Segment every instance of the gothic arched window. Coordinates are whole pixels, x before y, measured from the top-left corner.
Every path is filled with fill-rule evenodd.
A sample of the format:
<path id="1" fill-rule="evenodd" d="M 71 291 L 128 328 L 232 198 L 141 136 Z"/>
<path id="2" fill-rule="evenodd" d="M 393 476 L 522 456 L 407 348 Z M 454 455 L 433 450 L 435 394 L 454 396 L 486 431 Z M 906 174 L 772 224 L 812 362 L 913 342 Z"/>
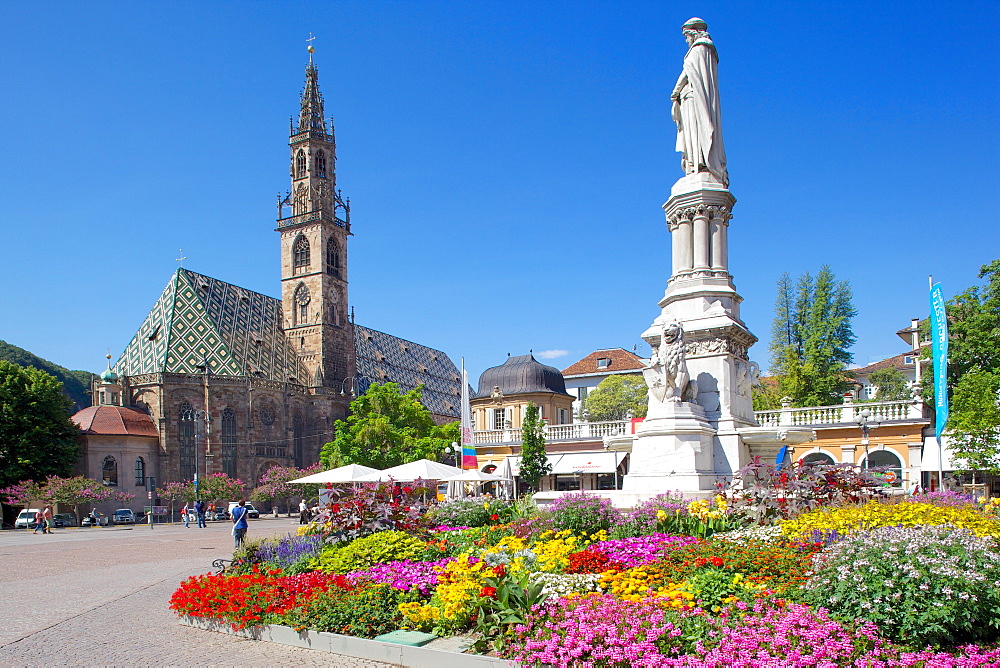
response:
<path id="1" fill-rule="evenodd" d="M 138 457 L 135 462 L 135 487 L 145 487 L 146 485 L 145 463 L 143 457 Z"/>
<path id="2" fill-rule="evenodd" d="M 235 410 L 227 407 L 222 413 L 221 422 L 221 436 L 222 472 L 232 478 L 237 476 L 236 470 L 237 452 L 237 430 Z"/>
<path id="3" fill-rule="evenodd" d="M 192 480 L 195 472 L 195 418 L 194 411 L 189 403 L 185 401 L 180 406 L 178 418 L 178 452 L 179 474 L 181 480 Z"/>
<path id="4" fill-rule="evenodd" d="M 295 165 L 295 179 L 304 178 L 307 174 L 307 159 L 304 151 L 300 149 L 296 154 Z"/>
<path id="5" fill-rule="evenodd" d="M 303 235 L 299 235 L 293 244 L 293 269 L 305 268 L 310 265 L 310 245 L 307 239 Z"/>
<path id="6" fill-rule="evenodd" d="M 340 257 L 340 248 L 339 244 L 335 238 L 331 238 L 327 241 L 326 252 L 326 269 L 327 273 L 336 277 L 340 277 L 341 258 Z"/>
<path id="7" fill-rule="evenodd" d="M 116 459 L 112 456 L 106 456 L 103 462 L 102 471 L 102 480 L 104 485 L 109 486 L 118 486 L 118 467 Z"/>
<path id="8" fill-rule="evenodd" d="M 319 151 L 315 158 L 315 170 L 318 177 L 325 178 L 327 175 L 327 162 L 325 152 Z"/>

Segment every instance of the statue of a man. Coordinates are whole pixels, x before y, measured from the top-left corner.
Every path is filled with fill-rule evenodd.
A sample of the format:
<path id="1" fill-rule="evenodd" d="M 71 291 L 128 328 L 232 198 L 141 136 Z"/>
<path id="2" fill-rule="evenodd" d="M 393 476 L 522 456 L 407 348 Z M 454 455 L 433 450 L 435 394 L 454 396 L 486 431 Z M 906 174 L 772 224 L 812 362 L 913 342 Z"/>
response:
<path id="1" fill-rule="evenodd" d="M 729 182 L 722 136 L 721 113 L 718 82 L 718 57 L 716 49 L 707 31 L 707 24 L 699 18 L 691 18 L 681 29 L 690 48 L 683 61 L 683 70 L 671 95 L 672 102 L 672 117 L 678 128 L 676 150 L 682 153 L 682 167 L 687 174 L 709 172 L 722 184 L 727 187 Z"/>

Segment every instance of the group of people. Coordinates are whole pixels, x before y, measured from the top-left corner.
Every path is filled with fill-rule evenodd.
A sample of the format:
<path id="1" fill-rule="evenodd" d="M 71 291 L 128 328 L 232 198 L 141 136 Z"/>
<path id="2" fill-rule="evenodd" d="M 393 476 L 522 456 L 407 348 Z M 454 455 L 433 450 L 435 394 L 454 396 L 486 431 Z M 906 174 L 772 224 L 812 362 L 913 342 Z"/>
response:
<path id="1" fill-rule="evenodd" d="M 233 524 L 234 548 L 238 549 L 243 542 L 248 528 L 248 512 L 245 500 L 240 500 L 231 512 L 231 516 Z M 183 520 L 185 528 L 190 528 L 190 516 L 192 512 L 195 514 L 198 528 L 207 528 L 206 517 L 207 513 L 215 514 L 215 506 L 210 504 L 206 505 L 203 500 L 197 500 L 192 504 L 186 502 L 181 510 Z"/>
<path id="2" fill-rule="evenodd" d="M 53 534 L 52 528 L 54 527 L 54 517 L 53 510 L 51 505 L 46 505 L 43 509 L 36 512 L 34 517 L 35 521 L 35 527 L 32 533 L 38 533 L 39 529 L 44 534 Z"/>

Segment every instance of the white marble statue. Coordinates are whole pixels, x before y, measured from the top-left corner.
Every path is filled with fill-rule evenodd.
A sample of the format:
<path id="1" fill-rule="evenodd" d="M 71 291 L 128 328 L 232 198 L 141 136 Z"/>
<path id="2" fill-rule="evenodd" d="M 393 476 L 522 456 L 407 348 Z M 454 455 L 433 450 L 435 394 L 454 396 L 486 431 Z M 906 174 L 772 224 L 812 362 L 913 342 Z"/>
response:
<path id="1" fill-rule="evenodd" d="M 686 362 L 684 332 L 680 323 L 673 321 L 663 326 L 658 343 L 654 343 L 650 364 L 643 369 L 643 375 L 649 389 L 650 400 L 660 403 L 670 403 L 686 401 L 693 402 L 697 395 L 697 383 L 690 378 Z"/>
<path id="2" fill-rule="evenodd" d="M 721 114 L 718 79 L 718 57 L 716 49 L 707 31 L 707 24 L 699 18 L 692 18 L 683 25 L 682 32 L 690 48 L 683 61 L 683 70 L 672 93 L 672 117 L 678 128 L 676 150 L 682 153 L 682 167 L 687 175 L 705 171 L 711 174 L 722 184 L 728 188 L 729 181 L 722 135 Z"/>

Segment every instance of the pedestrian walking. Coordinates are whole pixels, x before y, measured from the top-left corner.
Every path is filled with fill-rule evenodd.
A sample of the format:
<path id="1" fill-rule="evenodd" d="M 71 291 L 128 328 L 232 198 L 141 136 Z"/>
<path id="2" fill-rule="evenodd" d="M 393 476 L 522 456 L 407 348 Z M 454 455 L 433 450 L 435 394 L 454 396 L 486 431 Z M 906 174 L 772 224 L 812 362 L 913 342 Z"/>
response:
<path id="1" fill-rule="evenodd" d="M 181 511 L 184 524 L 185 528 L 189 528 L 190 516 L 189 518 L 190 508 L 188 502 L 185 503 Z"/>
<path id="2" fill-rule="evenodd" d="M 40 528 L 44 534 L 45 530 L 44 516 L 42 510 L 36 510 L 34 517 L 35 521 L 35 525 L 33 533 L 37 533 Z"/>
<path id="3" fill-rule="evenodd" d="M 206 510 L 206 506 L 204 502 L 200 500 L 196 500 L 194 504 L 194 509 L 196 513 L 197 517 L 197 526 L 200 528 L 207 528 L 205 518 Z"/>
<path id="4" fill-rule="evenodd" d="M 309 510 L 305 499 L 302 499 L 299 505 L 300 521 L 300 525 L 304 525 L 308 523 L 309 519 Z"/>
<path id="5" fill-rule="evenodd" d="M 245 500 L 240 500 L 237 506 L 233 508 L 232 513 L 233 528 L 232 533 L 234 537 L 234 551 L 240 548 L 244 541 L 248 526 L 247 517 L 249 512 L 245 507 Z"/>
<path id="6" fill-rule="evenodd" d="M 52 506 L 47 504 L 43 510 L 44 527 L 43 533 L 53 534 L 52 528 L 54 527 L 54 518 Z"/>

